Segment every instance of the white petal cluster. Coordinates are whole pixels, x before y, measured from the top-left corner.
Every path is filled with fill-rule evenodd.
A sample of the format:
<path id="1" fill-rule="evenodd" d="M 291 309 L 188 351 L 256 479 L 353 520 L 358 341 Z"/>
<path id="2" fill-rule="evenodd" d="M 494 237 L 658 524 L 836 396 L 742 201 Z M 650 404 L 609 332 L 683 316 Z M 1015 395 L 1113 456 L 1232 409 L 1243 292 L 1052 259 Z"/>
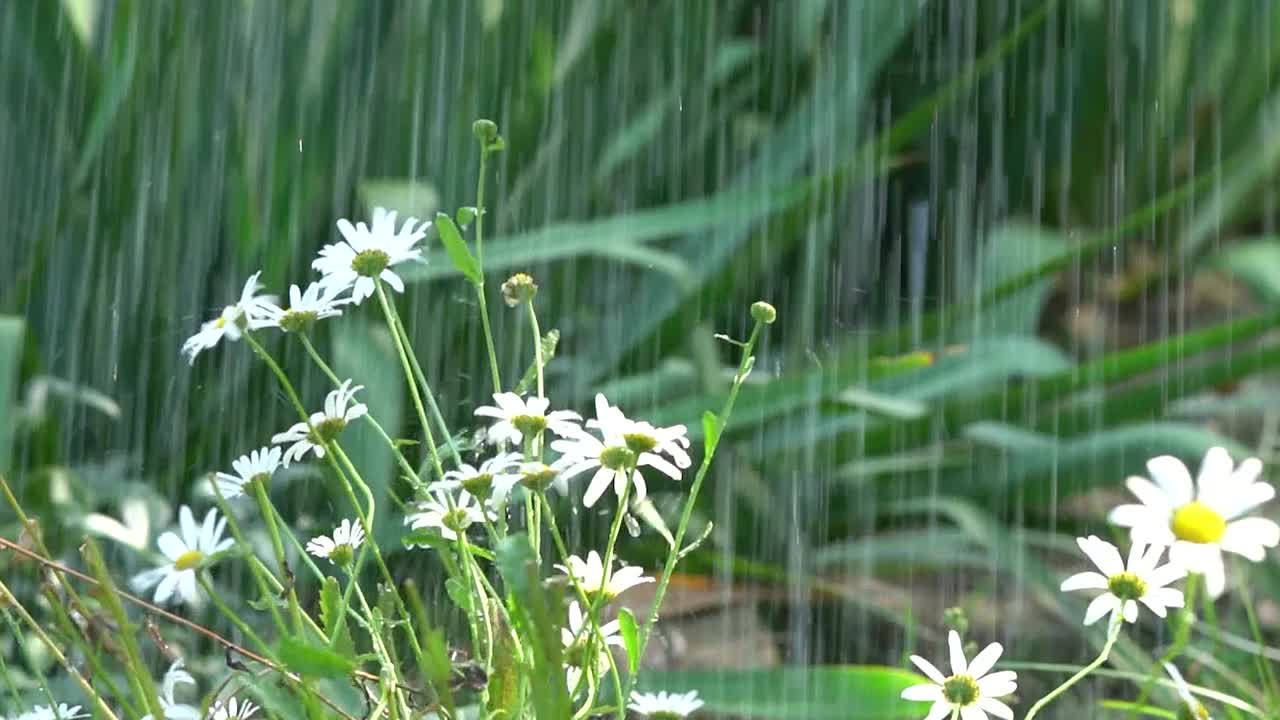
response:
<path id="1" fill-rule="evenodd" d="M 300 422 L 281 433 L 273 435 L 272 444 L 289 444 L 282 457 L 282 463 L 286 468 L 294 461 L 301 460 L 309 452 L 320 458 L 325 456 L 324 443 L 336 438 L 349 423 L 367 414 L 368 408 L 364 403 L 354 403 L 354 395 L 365 387 L 361 385 L 351 387 L 352 380 L 348 379 L 338 388 L 327 395 L 323 412 L 314 412 L 306 423 Z"/>
<path id="2" fill-rule="evenodd" d="M 447 489 L 433 487 L 426 500 L 418 504 L 417 511 L 409 514 L 404 522 L 414 530 L 427 529 L 436 529 L 446 540 L 457 540 L 459 533 L 465 532 L 470 525 L 484 521 L 486 516 L 478 500 L 463 489 L 455 493 Z"/>
<path id="3" fill-rule="evenodd" d="M 1086 611 L 1084 625 L 1090 625 L 1106 615 L 1119 612 L 1128 623 L 1137 621 L 1139 602 L 1160 617 L 1166 617 L 1168 608 L 1184 607 L 1184 597 L 1182 591 L 1165 586 L 1186 576 L 1186 569 L 1174 563 L 1157 565 L 1164 551 L 1163 546 L 1134 543 L 1130 549 L 1127 565 L 1122 560 L 1119 550 L 1112 544 L 1095 536 L 1077 539 L 1077 544 L 1101 572 L 1083 572 L 1069 577 L 1062 583 L 1061 590 L 1065 592 L 1085 589 L 1105 591 L 1092 601 Z"/>
<path id="4" fill-rule="evenodd" d="M 313 538 L 306 544 L 306 550 L 315 557 L 329 560 L 334 563 L 333 554 L 341 548 L 345 548 L 347 552 L 353 553 L 363 542 L 365 538 L 364 530 L 359 524 L 348 519 L 344 519 L 335 529 L 331 536 L 322 535 Z"/>
<path id="5" fill-rule="evenodd" d="M 376 279 L 385 282 L 398 292 L 404 292 L 403 280 L 391 269 L 398 263 L 421 258 L 421 250 L 414 247 L 425 235 L 430 222 L 419 223 L 416 218 L 408 217 L 397 231 L 396 225 L 397 213 L 377 206 L 373 211 L 371 227 L 360 221 L 354 225 L 346 218 L 336 221 L 344 240 L 323 247 L 312 267 L 323 275 L 320 284 L 338 293 L 351 289 L 351 302 L 358 304 L 374 293 Z"/>
<path id="6" fill-rule="evenodd" d="M 187 355 L 190 363 L 194 363 L 196 357 L 200 352 L 215 347 L 224 337 L 232 341 L 239 340 L 244 332 L 264 327 L 268 324 L 269 308 L 274 306 L 274 298 L 270 296 L 261 296 L 257 294 L 262 287 L 258 280 L 260 272 L 252 275 L 245 283 L 239 301 L 232 305 L 225 307 L 218 317 L 203 324 L 200 331 L 186 340 L 183 345 L 182 352 Z"/>
<path id="7" fill-rule="evenodd" d="M 934 665 L 920 656 L 912 655 L 909 659 L 933 682 L 908 687 L 901 694 L 904 699 L 934 703 L 925 720 L 945 720 L 957 709 L 962 720 L 987 720 L 989 714 L 1004 720 L 1014 720 L 1013 709 L 998 699 L 1016 692 L 1016 673 L 1012 671 L 990 672 L 1004 650 L 999 643 L 992 643 L 976 655 L 971 662 L 966 659 L 960 636 L 954 630 L 949 633 L 948 640 L 952 675 L 945 675 Z"/>
<path id="8" fill-rule="evenodd" d="M 670 693 L 663 691 L 656 693 L 647 693 L 633 692 L 630 698 L 630 709 L 643 715 L 650 720 L 676 720 L 687 717 L 701 708 L 704 704 L 696 690 L 685 693 Z"/>
<path id="9" fill-rule="evenodd" d="M 235 541 L 221 538 L 226 524 L 226 518 L 220 518 L 216 509 L 210 509 L 200 526 L 196 524 L 190 507 L 183 505 L 179 511 L 179 534 L 168 530 L 157 539 L 157 547 L 168 562 L 157 568 L 139 574 L 130 582 L 134 589 L 140 591 L 155 588 L 154 603 L 165 604 L 175 597 L 179 603 L 192 603 L 199 600 L 196 571 L 205 559 L 231 547 Z"/>
<path id="10" fill-rule="evenodd" d="M 159 699 L 164 720 L 201 720 L 200 710 L 193 706 L 177 702 L 175 698 L 176 687 L 180 684 L 196 685 L 194 678 L 183 669 L 183 660 L 178 659 L 171 666 L 163 678 L 161 693 Z M 142 720 L 154 720 L 152 715 L 145 715 Z"/>
<path id="11" fill-rule="evenodd" d="M 1248 513 L 1273 498 L 1276 492 L 1271 485 L 1257 480 L 1263 468 L 1260 460 L 1250 457 L 1236 467 L 1225 449 L 1215 446 L 1206 453 L 1194 485 L 1189 471 L 1179 459 L 1167 455 L 1151 459 L 1146 465 L 1152 479 L 1135 476 L 1128 478 L 1127 485 L 1140 503 L 1121 505 L 1112 511 L 1110 518 L 1113 523 L 1130 528 L 1134 542 L 1171 546 L 1170 560 L 1192 572 L 1204 575 L 1207 588 L 1213 597 L 1221 596 L 1226 586 L 1223 551 L 1234 553 L 1258 563 L 1266 557 L 1266 549 L 1280 545 L 1280 527 L 1274 521 L 1260 517 L 1245 517 Z"/>
<path id="12" fill-rule="evenodd" d="M 497 421 L 491 425 L 486 434 L 489 441 L 495 444 L 507 442 L 519 448 L 527 436 L 536 436 L 546 429 L 562 437 L 572 436 L 580 431 L 581 416 L 572 411 L 560 410 L 547 413 L 551 401 L 544 397 L 523 398 L 515 393 L 506 392 L 493 394 L 495 405 L 477 407 L 473 413 L 477 416 L 493 418 Z"/>
<path id="13" fill-rule="evenodd" d="M 269 481 L 281 463 L 282 450 L 278 447 L 264 447 L 242 456 L 232 463 L 234 474 L 219 472 L 215 474 L 214 481 L 222 497 L 228 500 L 243 495 L 245 486 L 254 481 Z"/>
<path id="14" fill-rule="evenodd" d="M 645 576 L 643 569 L 633 566 L 621 566 L 606 577 L 603 561 L 599 553 L 593 550 L 588 555 L 586 561 L 577 556 L 570 556 L 567 561 L 569 566 L 555 565 L 566 576 L 573 576 L 589 598 L 603 594 L 605 600 L 609 601 L 631 588 L 642 584 L 654 582 L 653 578 Z"/>

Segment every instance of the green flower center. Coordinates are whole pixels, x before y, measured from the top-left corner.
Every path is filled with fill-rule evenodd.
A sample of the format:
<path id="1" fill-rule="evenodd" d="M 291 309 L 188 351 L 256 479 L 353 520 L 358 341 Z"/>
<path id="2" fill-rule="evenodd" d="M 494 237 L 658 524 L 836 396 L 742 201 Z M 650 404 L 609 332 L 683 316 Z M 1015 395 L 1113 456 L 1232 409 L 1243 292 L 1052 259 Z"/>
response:
<path id="1" fill-rule="evenodd" d="M 943 685 L 943 695 L 945 700 L 954 706 L 965 707 L 974 703 L 978 699 L 980 692 L 977 682 L 972 677 L 962 674 L 958 674 L 947 678 Z"/>
<path id="2" fill-rule="evenodd" d="M 344 543 L 336 545 L 331 552 L 329 558 L 334 564 L 343 567 L 349 566 L 352 562 L 354 557 L 354 548 L 349 544 Z"/>
<path id="3" fill-rule="evenodd" d="M 492 474 L 486 473 L 481 473 L 471 477 L 467 478 L 461 481 L 462 488 L 474 496 L 482 499 L 488 496 L 491 491 L 493 478 Z"/>
<path id="4" fill-rule="evenodd" d="M 1170 527 L 1178 539 L 1194 543 L 1206 544 L 1219 542 L 1225 533 L 1227 524 L 1221 515 L 1201 502 L 1195 501 L 1181 507 L 1175 513 Z"/>
<path id="5" fill-rule="evenodd" d="M 351 267 L 358 275 L 365 277 L 376 278 L 388 265 L 390 261 L 389 255 L 384 250 L 370 249 L 359 252 L 352 260 Z"/>
<path id="6" fill-rule="evenodd" d="M 539 492 L 544 491 L 550 487 L 556 478 L 557 472 L 549 466 L 543 465 L 534 470 L 524 472 L 521 477 L 521 484 L 532 491 Z"/>
<path id="7" fill-rule="evenodd" d="M 189 550 L 178 557 L 174 562 L 175 569 L 179 571 L 184 571 L 196 568 L 204 558 L 204 554 L 198 550 Z"/>
<path id="8" fill-rule="evenodd" d="M 630 433 L 623 436 L 627 446 L 631 450 L 637 455 L 654 450 L 658 444 L 657 439 L 649 435 L 640 433 Z"/>
<path id="9" fill-rule="evenodd" d="M 442 524 L 449 529 L 457 533 L 463 533 L 472 523 L 470 515 L 464 510 L 460 508 L 456 508 L 445 513 L 442 517 Z"/>
<path id="10" fill-rule="evenodd" d="M 317 441 L 317 444 L 323 444 L 334 440 L 340 435 L 347 425 L 346 421 L 341 418 L 327 417 L 312 428 L 313 441 Z"/>
<path id="11" fill-rule="evenodd" d="M 1124 572 L 1111 576 L 1108 580 L 1108 590 L 1122 601 L 1138 600 L 1145 596 L 1148 588 L 1147 583 L 1135 574 L 1130 572 Z"/>
<path id="12" fill-rule="evenodd" d="M 600 462 L 605 467 L 614 470 L 628 470 L 634 467 L 637 457 L 637 453 L 627 446 L 612 446 L 604 449 L 600 454 Z"/>
<path id="13" fill-rule="evenodd" d="M 304 333 L 312 327 L 318 318 L 318 314 L 313 311 L 303 311 L 289 310 L 280 319 L 279 324 L 282 330 L 293 333 Z"/>
<path id="14" fill-rule="evenodd" d="M 511 424 L 525 436 L 535 436 L 542 432 L 546 427 L 546 418 L 541 415 L 516 415 L 511 418 Z"/>

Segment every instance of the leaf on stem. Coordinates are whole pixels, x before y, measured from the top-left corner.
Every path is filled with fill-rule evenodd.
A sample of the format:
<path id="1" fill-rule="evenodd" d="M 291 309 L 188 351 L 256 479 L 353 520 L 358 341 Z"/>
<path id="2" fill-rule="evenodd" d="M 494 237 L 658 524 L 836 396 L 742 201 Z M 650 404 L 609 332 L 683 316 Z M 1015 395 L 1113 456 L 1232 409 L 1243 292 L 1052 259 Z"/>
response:
<path id="1" fill-rule="evenodd" d="M 445 250 L 455 267 L 468 279 L 476 285 L 482 284 L 483 278 L 479 265 L 469 249 L 453 219 L 444 213 L 437 213 L 435 223 Z"/>
<path id="2" fill-rule="evenodd" d="M 635 673 L 639 666 L 639 640 L 637 622 L 631 611 L 624 607 L 619 609 L 617 620 L 619 624 L 621 634 L 628 659 L 630 673 Z"/>
<path id="3" fill-rule="evenodd" d="M 354 662 L 346 656 L 327 648 L 309 644 L 292 638 L 284 638 L 280 642 L 278 650 L 280 659 L 287 668 L 301 675 L 318 678 L 340 678 L 350 675 L 355 668 Z"/>

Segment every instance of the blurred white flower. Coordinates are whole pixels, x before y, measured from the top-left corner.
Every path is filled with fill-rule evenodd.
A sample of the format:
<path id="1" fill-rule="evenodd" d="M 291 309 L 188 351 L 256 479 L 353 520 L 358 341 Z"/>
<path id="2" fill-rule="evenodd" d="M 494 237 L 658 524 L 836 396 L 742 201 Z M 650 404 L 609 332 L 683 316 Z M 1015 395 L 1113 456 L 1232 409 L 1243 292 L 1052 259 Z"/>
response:
<path id="1" fill-rule="evenodd" d="M 581 430 L 577 424 L 582 417 L 573 411 L 562 410 L 546 413 L 550 401 L 544 397 L 531 397 L 526 400 L 515 393 L 506 392 L 494 394 L 495 406 L 479 406 L 473 413 L 478 416 L 496 418 L 496 422 L 488 429 L 486 435 L 490 443 L 510 442 L 517 447 L 521 446 L 525 436 L 534 437 L 547 429 L 562 437 L 571 436 Z"/>
<path id="2" fill-rule="evenodd" d="M 474 523 L 483 522 L 486 517 L 479 502 L 465 490 L 459 490 L 455 497 L 448 489 L 431 488 L 428 499 L 419 503 L 417 511 L 407 515 L 404 522 L 413 529 L 436 528 L 444 539 L 455 540 Z"/>
<path id="3" fill-rule="evenodd" d="M 1194 488 L 1189 471 L 1179 459 L 1165 455 L 1148 460 L 1147 467 L 1155 483 L 1137 475 L 1128 478 L 1126 485 L 1142 504 L 1123 504 L 1111 511 L 1110 520 L 1117 525 L 1130 527 L 1133 541 L 1171 546 L 1170 561 L 1181 565 L 1189 572 L 1203 574 L 1211 596 L 1219 597 L 1225 589 L 1223 550 L 1241 555 L 1256 563 L 1265 560 L 1266 548 L 1280 545 L 1280 526 L 1267 518 L 1242 516 L 1274 497 L 1275 491 L 1271 485 L 1256 481 L 1262 470 L 1262 462 L 1256 458 L 1247 458 L 1236 468 L 1225 448 L 1213 447 L 1204 456 Z"/>
<path id="4" fill-rule="evenodd" d="M 245 494 L 244 487 L 252 482 L 260 482 L 267 485 L 280 464 L 282 451 L 279 447 L 264 447 L 242 456 L 231 463 L 235 474 L 217 472 L 214 477 L 214 482 L 223 498 L 228 500 Z"/>
<path id="5" fill-rule="evenodd" d="M 374 293 L 376 279 L 381 279 L 398 292 L 404 292 L 402 279 L 390 269 L 403 261 L 421 258 L 421 250 L 414 247 L 424 236 L 431 223 L 426 221 L 419 224 L 417 218 L 409 217 L 397 231 L 396 226 L 396 212 L 377 207 L 373 209 L 372 228 L 361 221 L 354 225 L 344 217 L 336 222 L 344 240 L 323 247 L 312 267 L 322 274 L 321 284 L 338 292 L 352 288 L 351 301 L 358 304 Z"/>
<path id="6" fill-rule="evenodd" d="M 266 303 L 263 308 L 263 327 L 277 327 L 286 332 L 306 332 L 318 320 L 342 315 L 341 306 L 353 302 L 352 298 L 336 298 L 346 288 L 327 285 L 317 282 L 310 284 L 303 293 L 296 284 L 290 286 L 290 305 L 288 309 L 283 308 L 272 302 Z"/>
<path id="7" fill-rule="evenodd" d="M 1143 604 L 1160 617 L 1166 617 L 1168 607 L 1184 607 L 1184 597 L 1182 591 L 1164 586 L 1186 576 L 1186 569 L 1171 562 L 1157 568 L 1164 546 L 1133 542 L 1126 566 L 1117 547 L 1095 536 L 1077 538 L 1078 545 L 1101 572 L 1082 572 L 1067 578 L 1060 587 L 1065 592 L 1086 589 L 1105 591 L 1090 603 L 1085 613 L 1084 624 L 1090 625 L 1109 613 L 1120 613 L 1127 622 L 1134 623 L 1138 616 L 1138 602 Z"/>
<path id="8" fill-rule="evenodd" d="M 594 635 L 590 622 L 577 601 L 572 601 L 568 609 L 568 626 L 561 629 L 562 641 L 564 648 L 564 662 L 569 666 L 585 669 L 593 659 L 587 656 L 589 641 Z M 620 635 L 620 624 L 615 620 L 600 625 L 600 633 L 604 640 L 603 647 L 598 642 L 594 645 L 595 665 L 597 673 L 606 671 L 609 665 L 608 655 L 610 646 L 622 648 L 626 646 Z"/>
<path id="9" fill-rule="evenodd" d="M 350 387 L 352 380 L 348 379 L 337 389 L 329 393 L 326 398 L 324 411 L 312 414 L 308 422 L 295 424 L 285 431 L 272 436 L 272 444 L 292 443 L 281 459 L 286 468 L 294 461 L 302 459 L 308 452 L 313 452 L 318 459 L 325 456 L 324 444 L 337 438 L 350 422 L 367 414 L 368 408 L 364 403 L 356 403 L 348 407 L 357 392 L 363 389 L 362 385 Z"/>
<path id="10" fill-rule="evenodd" d="M 567 561 L 569 566 L 556 565 L 565 575 L 574 577 L 591 600 L 597 595 L 603 594 L 605 602 L 610 601 L 626 590 L 641 584 L 654 582 L 653 578 L 645 577 L 643 569 L 635 566 L 624 566 L 617 568 L 606 580 L 602 557 L 595 551 L 591 551 L 585 561 L 577 556 L 570 556 Z"/>
<path id="11" fill-rule="evenodd" d="M 332 563 L 339 566 L 347 566 L 352 560 L 355 552 L 366 538 L 361 525 L 345 518 L 335 529 L 331 537 L 322 535 L 311 539 L 306 546 L 308 552 L 318 558 L 327 559 Z"/>
<path id="12" fill-rule="evenodd" d="M 120 504 L 121 520 L 99 513 L 90 513 L 84 516 L 83 525 L 87 531 L 109 538 L 138 550 L 144 550 L 149 536 L 150 526 L 150 514 L 146 500 L 134 497 L 123 500 Z"/>
<path id="13" fill-rule="evenodd" d="M 155 587 L 154 602 L 164 604 L 176 595 L 178 602 L 193 602 L 199 599 L 196 571 L 206 558 L 230 548 L 234 542 L 231 538 L 222 539 L 226 518 L 219 518 L 217 509 L 210 509 L 201 525 L 197 526 L 190 507 L 183 505 L 179 512 L 180 534 L 170 531 L 163 533 L 157 540 L 158 549 L 169 562 L 163 566 L 138 574 L 130 583 L 135 590 L 142 591 Z"/>
<path id="14" fill-rule="evenodd" d="M 475 497 L 485 499 L 491 506 L 497 508 L 505 503 L 512 487 L 520 481 L 521 475 L 519 468 L 523 456 L 518 453 L 503 453 L 486 460 L 477 468 L 471 465 L 463 463 L 456 469 L 445 472 L 441 480 L 432 487 L 444 490 L 463 489 Z"/>
<path id="15" fill-rule="evenodd" d="M 245 331 L 264 327 L 267 309 L 274 301 L 273 296 L 260 296 L 256 294 L 262 287 L 258 281 L 260 273 L 255 273 L 246 281 L 239 301 L 235 304 L 224 308 L 218 318 L 205 322 L 200 331 L 186 340 L 181 351 L 188 356 L 189 362 L 193 364 L 197 355 L 204 350 L 213 348 L 225 337 L 230 340 L 238 340 Z"/>
<path id="16" fill-rule="evenodd" d="M 256 705 L 246 700 L 241 701 L 234 697 L 215 703 L 210 709 L 209 720 L 246 720 L 254 715 L 259 709 Z"/>
<path id="17" fill-rule="evenodd" d="M 631 694 L 629 708 L 643 715 L 651 720 L 677 720 L 688 716 L 695 712 L 705 704 L 698 698 L 696 690 L 681 694 L 661 691 L 655 694 L 635 692 Z"/>
<path id="18" fill-rule="evenodd" d="M 35 705 L 31 710 L 16 716 L 15 720 L 77 720 L 90 717 L 89 713 L 83 712 L 80 705 L 70 706 L 64 703 L 60 703 L 56 706 Z"/>
<path id="19" fill-rule="evenodd" d="M 1198 720 L 1212 720 L 1207 708 L 1194 697 L 1188 684 L 1176 666 L 1166 661 L 1164 667 L 1174 682 L 1177 693 L 1186 707 L 1191 718 Z"/>
<path id="20" fill-rule="evenodd" d="M 909 659 L 933 682 L 908 687 L 900 693 L 904 699 L 935 703 L 924 720 L 944 720 L 957 710 L 963 720 L 987 720 L 987 712 L 1003 720 L 1013 720 L 1013 710 L 997 698 L 1009 695 L 1016 691 L 1016 673 L 1012 671 L 989 673 L 1004 650 L 999 643 L 992 643 L 976 655 L 970 663 L 966 659 L 960 637 L 953 629 L 948 636 L 952 674 L 947 677 L 934 665 L 920 656 L 912 655 Z"/>
<path id="21" fill-rule="evenodd" d="M 196 685 L 194 678 L 183 669 L 183 659 L 178 659 L 171 666 L 163 678 L 161 694 L 159 698 L 164 720 L 201 720 L 200 711 L 195 707 L 177 702 L 174 697 L 175 690 L 178 684 L 185 684 Z M 153 716 L 149 715 L 144 716 L 143 720 L 153 720 Z"/>
<path id="22" fill-rule="evenodd" d="M 690 460 L 682 448 L 687 445 L 683 426 L 659 429 L 648 424 L 629 420 L 600 393 L 595 399 L 597 417 L 586 424 L 600 432 L 600 439 L 585 431 L 579 431 L 569 438 L 552 442 L 551 449 L 563 454 L 557 464 L 564 468 L 563 477 L 567 480 L 589 470 L 596 469 L 584 495 L 584 505 L 591 508 L 611 484 L 620 499 L 630 476 L 635 488 L 634 502 L 643 502 L 647 494 L 647 485 L 641 467 L 652 467 L 678 482 L 682 475 L 680 468 L 654 452 L 661 447 L 673 452 L 677 462 L 687 466 Z"/>

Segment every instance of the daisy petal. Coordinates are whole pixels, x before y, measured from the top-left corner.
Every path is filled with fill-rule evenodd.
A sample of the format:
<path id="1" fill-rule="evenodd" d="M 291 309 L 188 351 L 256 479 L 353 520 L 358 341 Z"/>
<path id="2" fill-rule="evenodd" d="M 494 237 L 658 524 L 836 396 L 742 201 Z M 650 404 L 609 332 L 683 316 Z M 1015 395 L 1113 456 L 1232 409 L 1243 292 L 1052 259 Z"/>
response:
<path id="1" fill-rule="evenodd" d="M 958 633 L 954 630 L 949 633 L 948 640 L 950 661 L 953 674 L 963 674 L 967 672 L 967 661 L 964 654 L 961 639 Z"/>
<path id="2" fill-rule="evenodd" d="M 1108 586 L 1108 579 L 1099 573 L 1090 571 L 1076 574 L 1064 580 L 1060 588 L 1061 592 L 1067 592 L 1084 589 L 1090 589 L 1105 590 Z"/>
<path id="3" fill-rule="evenodd" d="M 1193 488 L 1190 474 L 1185 465 L 1177 457 L 1165 455 L 1150 459 L 1147 464 L 1147 468 L 1153 480 L 1168 496 L 1172 506 L 1177 507 L 1193 501 Z"/>
<path id="4" fill-rule="evenodd" d="M 1097 597 L 1091 602 L 1086 611 L 1083 623 L 1085 626 L 1092 625 L 1108 613 L 1117 609 L 1119 604 L 1118 598 L 1110 592 Z"/>
<path id="5" fill-rule="evenodd" d="M 1002 645 L 998 643 L 991 643 L 969 662 L 968 674 L 976 680 L 981 679 L 994 665 L 999 658 L 1003 651 Z"/>
<path id="6" fill-rule="evenodd" d="M 925 676 L 936 683 L 940 684 L 945 683 L 946 677 L 938 668 L 929 661 L 922 657 L 917 655 L 913 655 L 909 657 L 913 664 L 922 671 Z"/>

